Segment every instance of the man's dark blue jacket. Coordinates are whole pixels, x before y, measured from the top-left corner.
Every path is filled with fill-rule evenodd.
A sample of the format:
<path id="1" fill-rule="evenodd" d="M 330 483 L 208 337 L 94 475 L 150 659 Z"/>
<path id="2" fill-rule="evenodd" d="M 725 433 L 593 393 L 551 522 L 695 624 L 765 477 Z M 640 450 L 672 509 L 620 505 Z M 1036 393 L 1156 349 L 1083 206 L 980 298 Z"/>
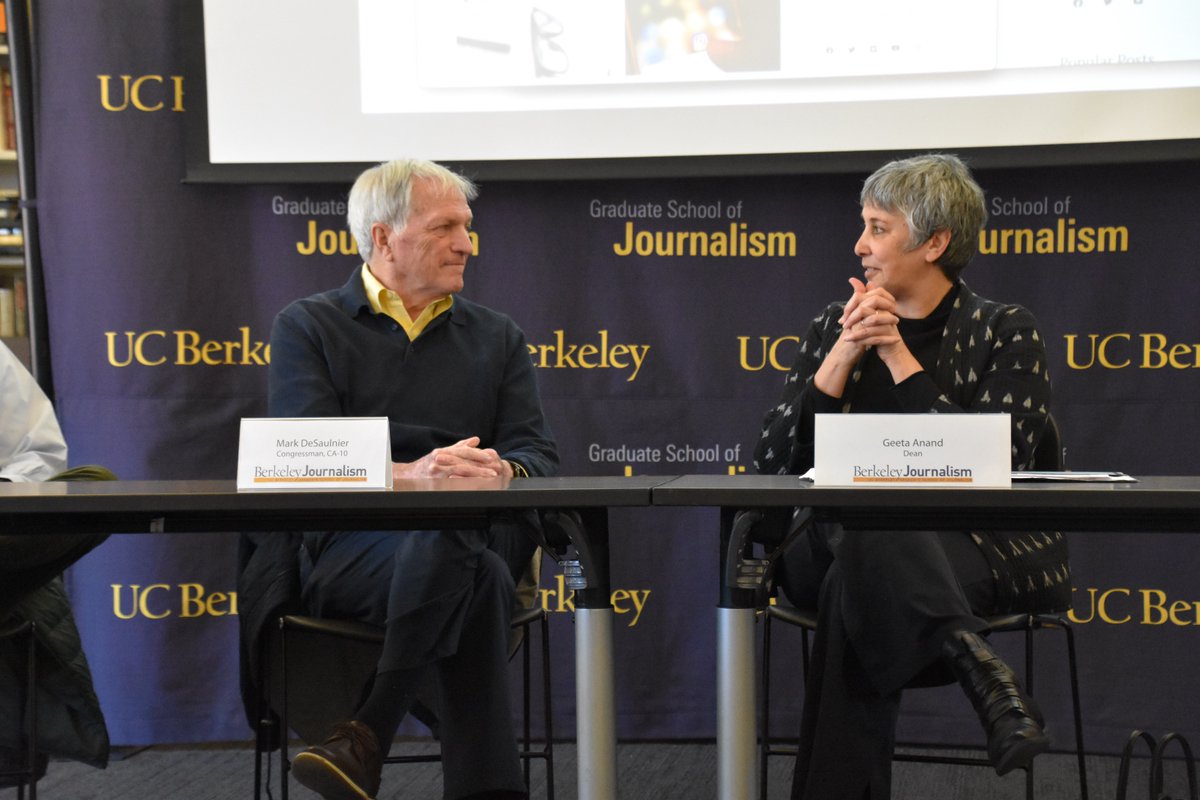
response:
<path id="1" fill-rule="evenodd" d="M 472 436 L 481 437 L 480 447 L 495 449 L 502 458 L 519 463 L 532 476 L 548 476 L 557 471 L 558 454 L 540 405 L 533 366 L 523 333 L 509 317 L 457 296 L 451 309 L 434 319 L 414 342 L 392 318 L 372 312 L 358 268 L 343 287 L 294 302 L 277 315 L 271 336 L 269 415 L 276 417 L 384 416 L 390 420 L 392 457 L 397 462 L 413 461 L 433 450 Z"/>

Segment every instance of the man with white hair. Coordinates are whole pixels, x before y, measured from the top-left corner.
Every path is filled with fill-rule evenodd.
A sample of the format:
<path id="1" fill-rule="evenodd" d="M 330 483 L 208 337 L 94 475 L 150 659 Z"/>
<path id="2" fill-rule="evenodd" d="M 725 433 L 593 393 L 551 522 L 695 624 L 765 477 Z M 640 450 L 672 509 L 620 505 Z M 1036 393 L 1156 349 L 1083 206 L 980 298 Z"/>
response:
<path id="1" fill-rule="evenodd" d="M 276 317 L 271 336 L 269 410 L 276 417 L 383 416 L 389 418 L 394 478 L 520 477 L 553 475 L 558 465 L 557 451 L 543 414 L 524 335 L 509 317 L 459 297 L 472 248 L 470 200 L 477 195 L 472 182 L 432 162 L 402 159 L 365 170 L 349 193 L 348 220 L 364 263 L 341 288 L 294 302 Z M 507 676 L 508 632 L 517 576 L 529 565 L 536 543 L 514 528 L 493 526 L 490 530 L 307 533 L 304 537 L 303 602 L 310 614 L 375 622 L 385 628 L 384 649 L 369 696 L 351 719 L 334 727 L 326 741 L 297 755 L 293 769 L 297 780 L 327 798 L 374 798 L 380 783 L 380 762 L 425 678 L 436 677 L 446 798 L 524 798 L 526 793 L 512 722 Z"/>

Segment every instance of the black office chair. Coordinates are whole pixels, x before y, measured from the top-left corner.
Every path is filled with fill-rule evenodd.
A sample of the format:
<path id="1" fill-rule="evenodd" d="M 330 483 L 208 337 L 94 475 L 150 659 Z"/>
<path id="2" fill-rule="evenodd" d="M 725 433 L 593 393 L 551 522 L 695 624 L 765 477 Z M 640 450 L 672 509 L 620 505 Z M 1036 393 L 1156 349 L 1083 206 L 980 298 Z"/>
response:
<path id="1" fill-rule="evenodd" d="M 1061 630 L 1065 636 L 1073 711 L 1075 740 L 1081 800 L 1087 800 L 1088 795 L 1082 727 L 1082 721 L 1074 633 L 1065 617 L 1056 613 L 1019 613 L 984 617 L 992 633 L 1024 632 L 1025 636 L 1024 647 L 1024 687 L 1031 696 L 1035 694 L 1033 632 L 1041 630 Z M 764 608 L 759 747 L 760 753 L 760 798 L 767 798 L 769 759 L 774 756 L 796 756 L 796 746 L 773 744 L 770 738 L 770 679 L 772 624 L 777 621 L 800 628 L 802 632 L 802 657 L 803 675 L 807 676 L 809 665 L 809 633 L 816 630 L 818 616 L 816 610 L 796 608 L 769 603 Z M 1041 471 L 1058 471 L 1063 469 L 1064 453 L 1060 430 L 1054 418 L 1049 416 L 1046 429 L 1035 453 L 1034 469 Z M 985 757 L 939 755 L 899 752 L 893 754 L 893 760 L 900 761 L 992 767 L 991 761 Z M 1033 763 L 1026 770 L 1026 797 L 1030 800 L 1034 797 Z"/>
<path id="2" fill-rule="evenodd" d="M 27 785 L 30 799 L 37 799 L 37 782 L 45 773 L 49 760 L 48 754 L 38 749 L 38 707 L 37 703 L 38 663 L 37 657 L 39 628 L 37 622 L 18 611 L 10 612 L 18 600 L 36 594 L 59 597 L 50 592 L 47 585 L 56 579 L 54 575 L 107 538 L 107 534 L 71 534 L 59 537 L 53 549 L 47 551 L 45 538 L 40 547 L 42 557 L 49 552 L 56 553 L 52 560 L 24 565 L 25 573 L 0 576 L 6 590 L 0 605 L 0 652 L 24 645 L 24 653 L 19 656 L 14 649 L 12 658 L 1 652 L 14 666 L 24 660 L 24 688 L 18 704 L 22 711 L 10 723 L 17 725 L 24 723 L 24 733 L 18 738 L 26 745 L 22 751 L 10 751 L 11 755 L 19 759 L 20 766 L 0 765 L 0 787 L 16 786 L 18 800 L 24 800 Z M 58 482 L 116 480 L 116 475 L 106 468 L 98 465 L 83 465 L 60 472 L 48 480 Z M 59 626 L 65 618 L 74 630 L 74 623 L 69 606 L 63 594 L 59 605 L 49 612 L 49 617 L 58 619 Z M 47 616 L 43 613 L 41 636 L 45 636 Z M 5 553 L 6 567 L 12 567 L 11 556 Z M 107 734 L 103 744 L 107 751 Z"/>
<path id="3" fill-rule="evenodd" d="M 23 699 L 24 740 L 27 745 L 23 752 L 11 751 L 13 756 L 21 759 L 21 765 L 0 770 L 0 786 L 16 786 L 18 800 L 24 800 L 26 788 L 28 784 L 30 800 L 37 800 L 37 780 L 45 768 L 45 757 L 40 755 L 37 748 L 37 694 L 36 690 L 37 674 L 35 623 L 31 621 L 14 619 L 5 624 L 0 631 L 0 644 L 15 644 L 24 638 L 25 677 Z M 18 720 L 11 721 L 18 724 Z"/>
<path id="4" fill-rule="evenodd" d="M 255 799 L 262 795 L 264 758 L 269 758 L 272 743 L 278 748 L 282 800 L 288 799 L 288 731 L 294 731 L 306 742 L 317 743 L 333 724 L 348 718 L 363 697 L 363 689 L 371 679 L 382 650 L 384 629 L 367 623 L 292 615 L 279 617 L 278 633 L 263 645 L 277 656 L 260 658 L 257 685 L 264 688 L 260 691 L 255 756 Z M 513 611 L 512 629 L 523 633 L 521 642 L 523 673 L 523 745 L 520 755 L 524 763 L 526 786 L 530 781 L 530 762 L 536 758 L 545 762 L 548 800 L 554 799 L 553 752 L 549 628 L 547 611 L 537 605 Z M 545 733 L 542 747 L 534 748 L 531 731 L 531 643 L 528 631 L 535 623 L 539 623 L 542 664 L 543 712 Z M 321 693 L 306 692 L 303 706 L 288 700 L 297 669 L 318 670 L 321 675 L 338 675 L 338 681 L 321 681 Z M 384 764 L 432 762 L 440 761 L 440 754 L 388 755 Z"/>

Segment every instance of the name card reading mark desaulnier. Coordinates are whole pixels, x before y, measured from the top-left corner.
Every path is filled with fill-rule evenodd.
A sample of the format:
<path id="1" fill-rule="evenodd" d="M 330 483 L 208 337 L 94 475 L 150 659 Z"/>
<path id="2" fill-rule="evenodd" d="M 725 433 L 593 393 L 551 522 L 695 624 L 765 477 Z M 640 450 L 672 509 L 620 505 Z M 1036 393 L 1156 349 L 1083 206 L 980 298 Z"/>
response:
<path id="1" fill-rule="evenodd" d="M 392 489 L 392 476 L 389 425 L 386 417 L 356 418 L 242 418 L 240 430 L 237 489 Z"/>

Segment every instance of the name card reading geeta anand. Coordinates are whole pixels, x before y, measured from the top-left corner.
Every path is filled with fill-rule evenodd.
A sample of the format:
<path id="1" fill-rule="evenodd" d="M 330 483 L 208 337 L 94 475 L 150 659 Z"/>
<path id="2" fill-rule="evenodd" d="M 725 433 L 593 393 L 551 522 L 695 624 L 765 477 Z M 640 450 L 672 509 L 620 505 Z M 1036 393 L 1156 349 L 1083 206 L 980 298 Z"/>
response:
<path id="1" fill-rule="evenodd" d="M 814 422 L 814 485 L 894 485 L 948 487 L 1011 487 L 1011 432 L 1009 414 L 816 414 Z"/>
<path id="2" fill-rule="evenodd" d="M 302 490 L 325 489 L 392 489 L 392 477 L 389 424 L 386 417 L 352 418 L 242 418 L 240 428 L 237 489 L 285 489 Z"/>

